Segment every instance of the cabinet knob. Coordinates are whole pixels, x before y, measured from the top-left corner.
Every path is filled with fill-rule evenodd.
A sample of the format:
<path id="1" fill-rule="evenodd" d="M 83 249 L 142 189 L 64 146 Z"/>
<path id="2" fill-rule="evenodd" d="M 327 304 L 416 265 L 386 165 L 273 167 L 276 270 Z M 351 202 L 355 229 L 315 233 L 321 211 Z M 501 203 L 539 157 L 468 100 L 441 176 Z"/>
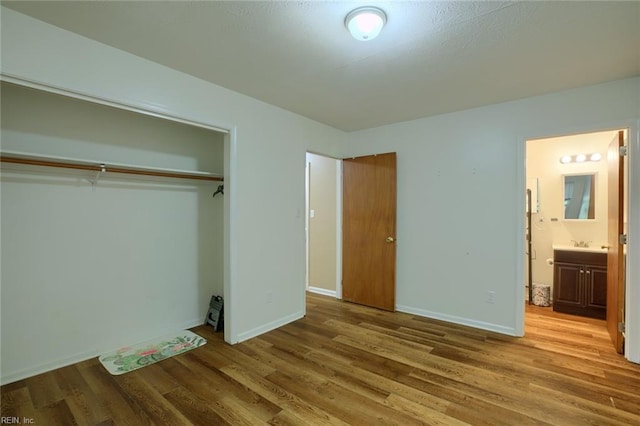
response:
<path id="1" fill-rule="evenodd" d="M 587 274 L 590 274 L 591 271 L 587 270 L 589 271 L 586 271 Z"/>
<path id="2" fill-rule="evenodd" d="M 581 274 L 585 272 L 584 271 L 583 269 L 580 269 L 580 272 Z"/>

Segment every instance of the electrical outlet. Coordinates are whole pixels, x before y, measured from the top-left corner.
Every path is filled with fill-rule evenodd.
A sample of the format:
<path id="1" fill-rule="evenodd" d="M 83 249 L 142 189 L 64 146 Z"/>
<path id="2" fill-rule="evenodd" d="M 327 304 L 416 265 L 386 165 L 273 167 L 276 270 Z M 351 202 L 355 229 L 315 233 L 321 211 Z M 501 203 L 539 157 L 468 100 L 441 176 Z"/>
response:
<path id="1" fill-rule="evenodd" d="M 494 304 L 495 302 L 495 291 L 487 291 L 486 294 L 485 302 L 490 304 Z"/>
<path id="2" fill-rule="evenodd" d="M 265 298 L 265 303 L 270 304 L 268 303 L 272 303 L 273 298 L 272 296 L 272 292 L 270 291 L 266 293 Z"/>

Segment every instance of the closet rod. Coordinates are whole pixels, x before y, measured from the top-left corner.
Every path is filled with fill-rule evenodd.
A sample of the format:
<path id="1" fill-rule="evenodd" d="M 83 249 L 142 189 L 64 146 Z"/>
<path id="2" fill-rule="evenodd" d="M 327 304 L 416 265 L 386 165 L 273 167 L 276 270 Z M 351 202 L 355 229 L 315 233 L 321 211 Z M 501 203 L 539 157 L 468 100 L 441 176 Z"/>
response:
<path id="1" fill-rule="evenodd" d="M 31 159 L 0 155 L 0 161 L 8 163 L 31 165 L 38 166 L 64 168 L 93 171 L 98 172 L 106 172 L 128 174 L 187 179 L 215 181 L 223 181 L 222 177 L 210 175 L 201 175 L 171 171 L 151 170 L 111 166 L 104 164 L 79 164 L 47 160 Z"/>

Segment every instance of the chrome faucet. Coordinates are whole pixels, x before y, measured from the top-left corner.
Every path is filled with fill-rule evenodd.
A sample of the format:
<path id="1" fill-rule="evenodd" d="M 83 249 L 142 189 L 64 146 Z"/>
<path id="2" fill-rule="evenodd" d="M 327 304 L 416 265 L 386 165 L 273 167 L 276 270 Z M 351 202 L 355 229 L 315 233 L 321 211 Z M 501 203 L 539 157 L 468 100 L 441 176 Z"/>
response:
<path id="1" fill-rule="evenodd" d="M 589 247 L 589 243 L 593 241 L 582 241 L 570 240 L 574 243 L 574 247 L 580 247 L 587 248 Z"/>

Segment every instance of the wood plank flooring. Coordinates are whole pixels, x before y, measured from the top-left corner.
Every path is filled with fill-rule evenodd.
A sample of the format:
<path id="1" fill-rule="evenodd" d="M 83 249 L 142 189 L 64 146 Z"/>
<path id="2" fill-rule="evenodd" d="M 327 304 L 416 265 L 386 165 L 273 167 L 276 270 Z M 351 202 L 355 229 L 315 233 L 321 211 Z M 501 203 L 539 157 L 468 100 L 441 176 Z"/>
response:
<path id="1" fill-rule="evenodd" d="M 216 425 L 220 424 L 243 425 L 273 424 L 284 425 L 368 425 L 372 424 L 505 425 L 549 424 L 554 425 L 640 425 L 640 365 L 632 364 L 614 352 L 603 321 L 553 313 L 550 308 L 527 307 L 526 338 L 516 338 L 401 313 L 391 313 L 338 301 L 309 293 L 306 318 L 232 347 L 209 327 L 201 326 L 192 330 L 208 339 L 208 345 L 124 375 L 111 377 L 96 358 L 0 387 L 2 416 L 30 420 L 37 425 Z"/>

